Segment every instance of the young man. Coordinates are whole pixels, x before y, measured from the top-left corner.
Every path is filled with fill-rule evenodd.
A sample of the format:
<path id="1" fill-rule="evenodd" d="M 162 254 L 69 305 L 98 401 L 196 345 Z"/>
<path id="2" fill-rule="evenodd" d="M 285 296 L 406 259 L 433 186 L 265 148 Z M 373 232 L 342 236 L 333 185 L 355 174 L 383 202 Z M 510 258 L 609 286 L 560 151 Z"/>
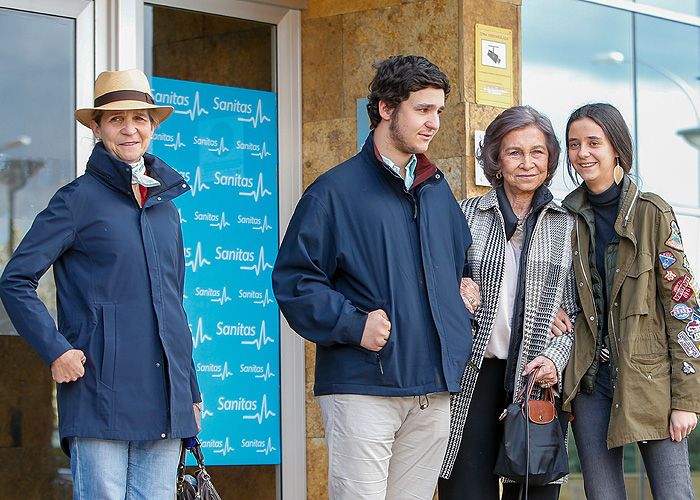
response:
<path id="1" fill-rule="evenodd" d="M 368 110 L 372 130 L 361 152 L 318 178 L 302 196 L 283 241 L 272 277 L 277 301 L 294 331 L 317 345 L 315 392 L 322 412 L 329 455 L 329 499 L 432 499 L 449 433 L 449 392 L 456 392 L 471 349 L 471 318 L 458 292 L 471 237 L 463 215 L 443 175 L 424 154 L 440 126 L 440 119 L 450 87 L 447 77 L 426 58 L 415 56 L 397 56 L 380 63 L 370 87 Z"/>

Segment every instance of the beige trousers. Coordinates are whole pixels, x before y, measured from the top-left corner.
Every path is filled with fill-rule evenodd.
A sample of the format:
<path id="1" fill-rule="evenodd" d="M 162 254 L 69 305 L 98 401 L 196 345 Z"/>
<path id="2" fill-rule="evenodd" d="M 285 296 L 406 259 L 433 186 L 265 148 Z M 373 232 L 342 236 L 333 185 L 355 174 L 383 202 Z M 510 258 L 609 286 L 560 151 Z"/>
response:
<path id="1" fill-rule="evenodd" d="M 425 396 L 389 397 L 346 394 L 326 395 L 317 398 L 321 408 L 329 456 L 328 480 L 329 500 L 391 500 L 418 499 L 431 500 L 434 494 L 449 435 L 449 393 L 445 392 Z"/>

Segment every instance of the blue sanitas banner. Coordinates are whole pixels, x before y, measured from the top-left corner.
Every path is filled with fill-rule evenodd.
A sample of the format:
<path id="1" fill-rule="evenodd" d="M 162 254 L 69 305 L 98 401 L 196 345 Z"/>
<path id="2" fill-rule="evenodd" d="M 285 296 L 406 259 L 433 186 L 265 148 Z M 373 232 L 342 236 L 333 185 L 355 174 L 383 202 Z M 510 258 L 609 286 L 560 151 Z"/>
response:
<path id="1" fill-rule="evenodd" d="M 181 173 L 193 189 L 175 200 L 181 215 L 184 240 L 186 274 L 184 302 L 193 335 L 194 359 L 204 403 L 201 439 L 208 465 L 280 464 L 279 313 L 271 288 L 271 271 L 278 249 L 278 156 L 276 95 L 273 93 L 152 77 L 152 87 L 155 103 L 174 106 L 174 114 L 157 129 L 152 142 L 152 152 Z"/>

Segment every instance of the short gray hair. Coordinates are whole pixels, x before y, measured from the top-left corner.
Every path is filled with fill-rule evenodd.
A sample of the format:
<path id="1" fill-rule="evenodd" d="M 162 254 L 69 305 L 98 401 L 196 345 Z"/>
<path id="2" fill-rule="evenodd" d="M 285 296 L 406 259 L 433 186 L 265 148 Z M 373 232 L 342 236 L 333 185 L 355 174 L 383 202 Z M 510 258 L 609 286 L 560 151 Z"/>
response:
<path id="1" fill-rule="evenodd" d="M 534 126 L 541 130 L 545 137 L 548 155 L 547 176 L 543 184 L 548 186 L 558 166 L 561 148 L 551 123 L 547 117 L 530 106 L 514 106 L 502 112 L 491 122 L 487 128 L 476 157 L 478 161 L 482 163 L 485 175 L 494 188 L 502 184 L 502 180 L 495 177 L 500 170 L 499 161 L 499 155 L 502 141 L 505 136 L 512 131 L 530 126 Z"/>

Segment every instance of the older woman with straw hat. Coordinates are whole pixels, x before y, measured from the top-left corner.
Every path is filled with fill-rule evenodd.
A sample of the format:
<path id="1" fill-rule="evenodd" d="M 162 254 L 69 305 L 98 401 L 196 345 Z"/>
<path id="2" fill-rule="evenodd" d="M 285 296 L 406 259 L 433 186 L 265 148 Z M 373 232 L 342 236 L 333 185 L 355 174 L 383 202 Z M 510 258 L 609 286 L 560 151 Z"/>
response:
<path id="1" fill-rule="evenodd" d="M 147 78 L 139 69 L 101 73 L 95 84 L 95 106 L 75 111 L 76 120 L 92 129 L 97 141 L 84 174 L 59 190 L 37 217 L 0 277 L 0 296 L 18 332 L 46 362 L 57 385 L 59 428 L 62 447 L 71 457 L 75 499 L 173 499 L 181 439 L 198 433 L 201 399 L 192 358 L 192 340 L 182 302 L 184 275 L 184 259 L 179 214 L 171 200 L 190 189 L 181 176 L 158 158 L 146 153 L 155 127 L 172 113 L 172 107 L 155 105 Z M 57 326 L 36 293 L 37 281 L 53 264 L 58 306 Z"/>

